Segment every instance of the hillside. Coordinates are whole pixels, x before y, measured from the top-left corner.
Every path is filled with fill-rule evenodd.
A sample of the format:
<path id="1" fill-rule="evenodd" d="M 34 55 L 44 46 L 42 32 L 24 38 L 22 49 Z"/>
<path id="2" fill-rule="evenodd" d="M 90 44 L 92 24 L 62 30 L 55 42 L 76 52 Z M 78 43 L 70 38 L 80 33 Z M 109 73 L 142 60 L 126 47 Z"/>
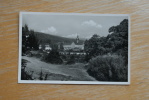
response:
<path id="1" fill-rule="evenodd" d="M 35 36 L 36 35 L 38 40 L 39 40 L 40 43 L 55 43 L 62 42 L 67 43 L 71 43 L 76 41 L 76 39 L 68 38 L 58 36 L 54 35 L 47 34 L 39 32 L 35 32 Z M 85 41 L 83 40 L 79 40 L 80 43 L 83 43 Z"/>

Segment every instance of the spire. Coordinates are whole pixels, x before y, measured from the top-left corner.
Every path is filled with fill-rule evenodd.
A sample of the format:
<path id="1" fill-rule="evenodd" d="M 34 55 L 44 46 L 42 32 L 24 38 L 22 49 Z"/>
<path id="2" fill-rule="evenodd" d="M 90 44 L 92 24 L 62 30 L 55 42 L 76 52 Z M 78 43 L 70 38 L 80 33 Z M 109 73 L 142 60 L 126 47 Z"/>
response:
<path id="1" fill-rule="evenodd" d="M 79 37 L 77 33 L 76 43 L 77 42 L 78 44 L 79 41 Z"/>

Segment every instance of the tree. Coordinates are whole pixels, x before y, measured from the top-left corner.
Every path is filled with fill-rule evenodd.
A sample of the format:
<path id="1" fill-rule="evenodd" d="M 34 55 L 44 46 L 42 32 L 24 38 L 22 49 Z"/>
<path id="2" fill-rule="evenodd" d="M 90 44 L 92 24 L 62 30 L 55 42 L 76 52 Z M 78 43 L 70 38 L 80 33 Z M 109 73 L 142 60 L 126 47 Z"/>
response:
<path id="1" fill-rule="evenodd" d="M 119 81 L 124 82 L 128 81 L 127 77 L 128 78 L 127 74 L 128 76 L 128 69 L 127 69 L 128 67 L 124 65 L 124 61 L 122 56 L 114 55 L 112 56 L 108 55 L 104 55 L 102 56 L 98 56 L 90 60 L 87 66 L 88 68 L 87 73 L 88 71 L 89 75 L 93 76 L 95 78 L 100 81 Z"/>
<path id="2" fill-rule="evenodd" d="M 23 28 L 22 26 L 22 52 L 23 54 L 27 52 L 26 51 L 30 48 L 28 48 L 28 42 L 29 44 L 28 40 L 29 34 L 28 26 L 26 24 Z"/>
<path id="3" fill-rule="evenodd" d="M 54 43 L 51 43 L 51 46 L 52 50 L 57 51 L 58 49 L 58 45 Z"/>
<path id="4" fill-rule="evenodd" d="M 32 49 L 37 50 L 39 49 L 39 42 L 35 33 L 34 30 L 29 30 L 28 25 L 27 27 L 26 23 L 24 27 L 22 27 L 22 53 L 25 54 L 26 52 L 27 51 Z"/>
<path id="5" fill-rule="evenodd" d="M 118 55 L 122 55 L 124 58 L 126 62 L 124 63 L 127 64 L 128 62 L 128 19 L 124 19 L 120 24 L 116 26 L 111 26 L 113 27 L 109 28 L 109 32 L 112 32 L 112 34 L 108 35 L 107 38 L 108 41 L 107 41 L 106 45 L 112 46 L 111 49 L 112 47 L 112 52 L 118 54 Z"/>
<path id="6" fill-rule="evenodd" d="M 85 41 L 84 49 L 86 53 L 87 54 L 85 59 L 87 60 L 85 61 L 89 61 L 92 57 L 95 57 L 99 55 L 103 55 L 109 53 L 114 53 L 119 55 L 123 55 L 121 56 L 125 57 L 126 62 L 127 62 L 128 54 L 128 19 L 124 19 L 119 25 L 110 27 L 109 29 L 109 33 L 112 33 L 110 34 L 106 37 L 101 37 L 96 34 L 93 35 L 90 39 Z"/>
<path id="7" fill-rule="evenodd" d="M 29 42 L 28 46 L 32 49 L 37 50 L 39 49 L 39 42 L 36 35 L 33 30 L 30 30 L 29 35 L 28 42 Z"/>
<path id="8" fill-rule="evenodd" d="M 46 61 L 53 64 L 62 64 L 63 62 L 61 58 L 60 59 L 60 55 L 58 51 L 52 49 L 52 50 L 45 59 L 45 61 Z"/>
<path id="9" fill-rule="evenodd" d="M 102 81 L 127 81 L 128 76 L 128 20 L 126 19 L 124 19 L 119 25 L 110 27 L 109 29 L 109 33 L 111 33 L 106 37 L 99 37 L 96 35 L 92 35 L 94 36 L 90 39 L 85 41 L 85 51 L 87 52 L 86 59 L 88 59 L 88 68 L 87 72 L 92 76 L 96 78 L 97 80 Z M 107 53 L 112 53 L 112 55 L 106 54 L 108 55 L 103 55 Z"/>
<path id="10" fill-rule="evenodd" d="M 67 64 L 74 64 L 76 62 L 75 57 L 74 55 L 70 55 L 69 57 L 70 57 L 67 61 L 66 65 Z"/>
<path id="11" fill-rule="evenodd" d="M 96 57 L 96 56 L 105 54 L 106 53 L 105 49 L 106 50 L 104 47 L 106 40 L 106 39 L 107 38 L 103 37 L 98 36 L 100 35 L 94 34 L 90 39 L 85 41 L 85 44 L 84 49 L 86 53 L 85 61 L 86 59 L 87 63 L 92 57 Z"/>

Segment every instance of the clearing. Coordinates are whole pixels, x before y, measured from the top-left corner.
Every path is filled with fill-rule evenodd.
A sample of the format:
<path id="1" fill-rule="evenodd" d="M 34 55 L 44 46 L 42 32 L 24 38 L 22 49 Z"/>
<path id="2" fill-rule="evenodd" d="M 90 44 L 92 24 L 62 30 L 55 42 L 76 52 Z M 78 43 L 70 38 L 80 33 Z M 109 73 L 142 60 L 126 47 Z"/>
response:
<path id="1" fill-rule="evenodd" d="M 73 65 L 65 65 L 61 64 L 63 65 L 52 64 L 44 62 L 37 58 L 33 57 L 22 56 L 22 59 L 24 59 L 28 61 L 26 66 L 26 70 L 30 75 L 32 72 L 32 76 L 35 80 L 39 80 L 40 74 L 42 69 L 42 74 L 43 80 L 46 76 L 47 77 L 46 80 L 51 80 L 68 81 L 95 81 L 97 80 L 90 76 L 89 76 L 84 67 L 84 64 L 80 63 L 77 63 Z"/>

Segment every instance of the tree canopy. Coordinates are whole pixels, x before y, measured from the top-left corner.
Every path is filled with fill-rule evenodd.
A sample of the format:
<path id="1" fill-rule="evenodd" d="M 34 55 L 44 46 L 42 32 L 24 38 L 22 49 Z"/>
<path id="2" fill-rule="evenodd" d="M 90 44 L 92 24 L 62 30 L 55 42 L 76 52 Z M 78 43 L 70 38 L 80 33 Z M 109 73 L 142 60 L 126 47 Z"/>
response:
<path id="1" fill-rule="evenodd" d="M 121 55 L 126 58 L 127 61 L 128 55 L 128 19 L 124 19 L 119 25 L 110 27 L 109 29 L 109 33 L 106 37 L 102 37 L 96 34 L 93 35 L 90 39 L 85 41 L 85 44 L 84 48 L 87 55 L 86 54 L 86 59 L 87 61 L 93 57 L 100 55 L 103 55 L 109 53 L 114 53 L 118 55 Z"/>
<path id="2" fill-rule="evenodd" d="M 34 32 L 34 30 L 29 30 L 29 29 L 27 25 L 26 24 L 23 28 L 22 26 L 22 53 L 24 53 L 29 50 L 34 49 L 34 50 L 38 50 L 39 44 L 39 42 Z"/>

